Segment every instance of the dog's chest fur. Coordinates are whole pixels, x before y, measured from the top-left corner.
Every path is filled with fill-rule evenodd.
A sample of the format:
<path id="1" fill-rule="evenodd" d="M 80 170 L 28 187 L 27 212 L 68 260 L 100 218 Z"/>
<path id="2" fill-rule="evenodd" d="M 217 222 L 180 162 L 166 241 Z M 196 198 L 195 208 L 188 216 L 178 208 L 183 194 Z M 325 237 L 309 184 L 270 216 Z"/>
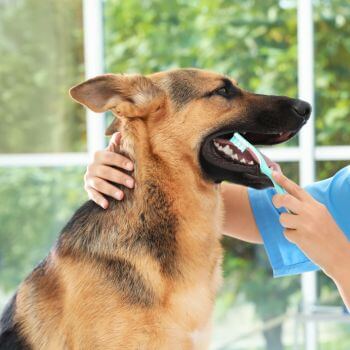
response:
<path id="1" fill-rule="evenodd" d="M 192 349 L 204 349 L 209 335 L 209 325 L 215 294 L 220 278 L 221 250 L 219 240 L 220 202 L 211 198 L 212 208 L 207 208 L 205 203 L 182 195 L 177 199 L 170 199 L 157 180 L 147 180 L 140 188 L 126 194 L 126 200 L 120 203 L 113 203 L 107 212 L 89 201 L 78 210 L 62 232 L 55 249 L 44 264 L 33 272 L 19 291 L 19 313 L 30 313 L 36 317 L 22 317 L 24 334 L 41 349 L 50 345 L 47 340 L 57 341 L 49 334 L 58 334 L 66 338 L 68 348 L 77 348 L 83 342 L 87 349 L 100 347 L 106 349 L 122 345 L 129 349 L 167 349 L 171 348 Z M 57 295 L 53 298 L 46 289 L 54 284 Z M 52 323 L 44 322 L 48 318 Z"/>

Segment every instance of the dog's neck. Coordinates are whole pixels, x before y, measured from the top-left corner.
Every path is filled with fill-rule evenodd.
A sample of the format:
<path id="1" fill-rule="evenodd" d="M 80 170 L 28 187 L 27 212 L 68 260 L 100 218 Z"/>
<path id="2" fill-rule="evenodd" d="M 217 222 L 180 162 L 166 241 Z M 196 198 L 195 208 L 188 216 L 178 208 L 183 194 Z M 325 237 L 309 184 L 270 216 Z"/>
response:
<path id="1" fill-rule="evenodd" d="M 175 150 L 170 154 L 163 153 L 155 150 L 149 137 L 146 126 L 140 121 L 130 127 L 126 126 L 122 131 L 121 152 L 130 157 L 135 163 L 134 175 L 136 184 L 133 190 L 125 190 L 125 198 L 121 202 L 111 200 L 108 210 L 103 210 L 89 201 L 80 208 L 62 231 L 57 247 L 59 254 L 76 256 L 80 254 L 91 256 L 97 259 L 114 259 L 133 249 L 139 250 L 146 247 L 155 260 L 159 262 L 162 271 L 170 276 L 175 276 L 179 267 L 177 258 L 178 254 L 183 254 L 180 260 L 193 266 L 201 266 L 200 261 L 193 262 L 192 253 L 186 259 L 182 247 L 191 247 L 200 251 L 206 251 L 216 244 L 221 227 L 222 210 L 220 193 L 214 184 L 207 183 L 203 180 L 190 159 L 181 160 L 176 158 Z"/>
<path id="2" fill-rule="evenodd" d="M 218 186 L 207 180 L 202 177 L 201 171 L 198 163 L 190 152 L 186 154 L 180 151 L 181 140 L 171 140 L 156 134 L 150 134 L 148 130 L 147 125 L 144 121 L 139 119 L 123 124 L 121 128 L 122 138 L 120 151 L 133 160 L 135 165 L 134 176 L 137 187 L 141 187 L 147 182 L 157 182 L 162 188 L 173 187 L 177 188 L 177 192 L 181 191 L 180 196 L 189 191 L 185 191 L 185 189 L 191 188 L 192 196 L 192 200 L 196 200 L 196 193 L 212 195 L 216 196 L 218 192 Z"/>

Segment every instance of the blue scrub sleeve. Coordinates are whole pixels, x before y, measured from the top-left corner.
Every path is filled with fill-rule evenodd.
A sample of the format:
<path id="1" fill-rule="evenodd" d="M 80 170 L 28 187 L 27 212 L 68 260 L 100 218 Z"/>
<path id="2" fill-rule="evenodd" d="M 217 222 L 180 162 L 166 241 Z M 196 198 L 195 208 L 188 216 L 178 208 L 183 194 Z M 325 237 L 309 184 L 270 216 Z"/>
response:
<path id="1" fill-rule="evenodd" d="M 279 216 L 285 209 L 276 209 L 272 203 L 272 198 L 276 192 L 273 188 L 262 190 L 256 190 L 250 188 L 248 193 L 251 207 L 259 230 L 262 236 L 267 254 L 272 267 L 274 276 L 277 277 L 318 270 L 320 268 L 309 260 L 301 250 L 297 246 L 286 239 L 283 233 L 284 229 L 279 222 Z M 350 166 L 339 171 L 334 177 L 318 182 L 306 187 L 306 190 L 317 200 L 327 206 L 328 209 L 339 226 L 350 240 L 350 213 L 349 209 L 350 199 Z"/>

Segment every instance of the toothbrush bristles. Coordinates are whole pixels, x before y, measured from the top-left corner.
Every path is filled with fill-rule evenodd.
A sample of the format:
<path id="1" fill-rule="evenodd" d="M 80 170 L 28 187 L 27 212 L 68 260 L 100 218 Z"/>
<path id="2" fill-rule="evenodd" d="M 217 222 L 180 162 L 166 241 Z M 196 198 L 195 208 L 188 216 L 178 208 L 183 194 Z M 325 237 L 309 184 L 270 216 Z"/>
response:
<path id="1" fill-rule="evenodd" d="M 245 151 L 247 147 L 235 136 L 233 136 L 233 139 L 232 137 L 231 142 L 233 142 L 236 147 L 242 152 L 244 152 Z"/>

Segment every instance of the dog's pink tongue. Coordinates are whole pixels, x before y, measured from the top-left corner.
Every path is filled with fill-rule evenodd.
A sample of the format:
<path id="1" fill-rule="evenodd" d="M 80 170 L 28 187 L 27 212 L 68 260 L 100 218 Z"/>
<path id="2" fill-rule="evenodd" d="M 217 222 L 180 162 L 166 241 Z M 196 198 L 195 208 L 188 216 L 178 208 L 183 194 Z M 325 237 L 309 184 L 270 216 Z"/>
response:
<path id="1" fill-rule="evenodd" d="M 269 167 L 270 168 L 274 171 L 279 172 L 277 173 L 282 173 L 282 171 L 279 164 L 275 162 L 274 162 L 269 158 L 261 152 L 259 153 L 262 155 L 266 162 Z M 259 164 L 259 160 L 253 151 L 248 148 L 248 151 L 255 161 Z"/>

